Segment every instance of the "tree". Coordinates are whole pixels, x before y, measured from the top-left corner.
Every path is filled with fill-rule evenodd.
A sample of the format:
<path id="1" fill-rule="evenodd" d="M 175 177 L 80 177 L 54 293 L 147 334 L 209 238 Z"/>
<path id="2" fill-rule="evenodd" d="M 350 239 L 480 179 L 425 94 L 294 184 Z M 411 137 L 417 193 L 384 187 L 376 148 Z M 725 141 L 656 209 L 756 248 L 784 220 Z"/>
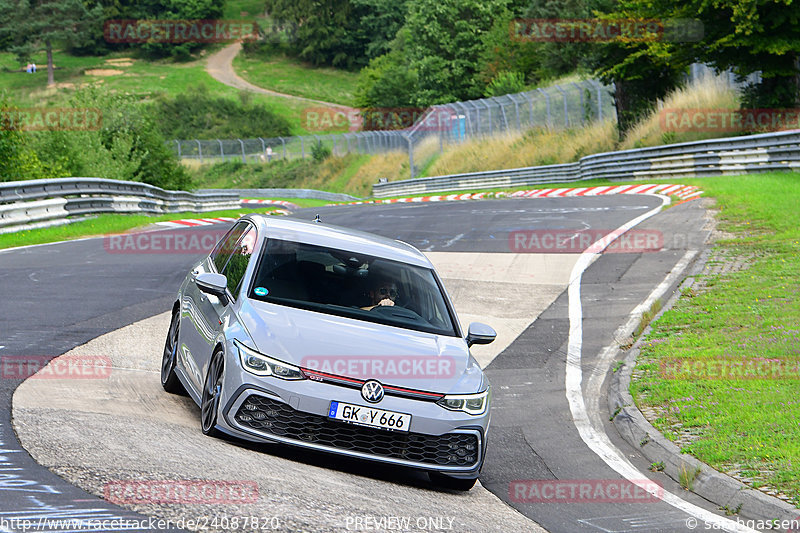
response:
<path id="1" fill-rule="evenodd" d="M 607 42 L 596 43 L 589 51 L 587 63 L 604 83 L 614 83 L 614 97 L 617 114 L 617 121 L 620 137 L 653 108 L 657 100 L 663 98 L 683 81 L 687 70 L 694 57 L 694 43 L 689 43 L 673 38 L 669 31 L 662 33 L 657 31 L 645 33 L 636 38 L 621 36 Z M 648 21 L 674 18 L 679 8 L 669 11 L 666 7 L 666 0 L 654 0 L 665 4 L 665 10 L 661 12 L 654 10 L 652 0 L 625 0 L 612 4 L 605 0 L 594 0 L 595 14 L 601 19 L 613 24 L 622 21 L 637 21 L 644 24 Z M 683 20 L 691 19 L 684 14 Z"/>
<path id="2" fill-rule="evenodd" d="M 492 27 L 496 18 L 506 11 L 508 0 L 414 0 L 408 3 L 408 14 L 404 26 L 399 30 L 388 54 L 374 59 L 362 72 L 359 84 L 359 103 L 371 107 L 392 107 L 403 101 L 406 105 L 425 107 L 435 104 L 480 97 L 488 80 L 482 86 L 474 83 L 483 47 L 482 38 Z"/>
<path id="3" fill-rule="evenodd" d="M 420 104 L 428 105 L 480 97 L 482 92 L 475 87 L 473 83 L 482 49 L 482 38 L 492 27 L 494 22 L 506 9 L 508 0 L 416 0 L 409 4 L 407 20 L 404 28 L 407 33 L 406 58 L 419 75 L 418 100 Z"/>
<path id="4" fill-rule="evenodd" d="M 698 60 L 709 63 L 721 70 L 732 69 L 742 77 L 761 70 L 763 82 L 747 91 L 745 104 L 754 107 L 791 107 L 800 104 L 800 15 L 800 3 L 796 0 L 763 0 L 756 2 L 749 0 L 718 0 L 711 2 L 700 0 L 690 0 L 683 6 L 684 10 L 702 21 L 705 35 L 702 42 L 697 43 L 696 54 Z"/>
<path id="5" fill-rule="evenodd" d="M 377 57 L 389 51 L 391 42 L 402 25 L 408 0 L 267 0 L 267 9 L 272 19 L 280 25 L 292 28 L 289 38 L 289 49 L 299 57 L 318 65 L 324 64 L 349 68 L 356 68 L 366 65 L 369 59 Z"/>
<path id="6" fill-rule="evenodd" d="M 48 86 L 54 85 L 53 46 L 58 43 L 72 44 L 81 42 L 91 36 L 92 27 L 100 23 L 102 14 L 101 6 L 95 6 L 90 12 L 80 0 L 0 0 L 0 40 L 7 35 L 12 43 L 7 49 L 17 55 L 21 63 L 27 62 L 36 51 L 45 50 L 47 55 Z"/>

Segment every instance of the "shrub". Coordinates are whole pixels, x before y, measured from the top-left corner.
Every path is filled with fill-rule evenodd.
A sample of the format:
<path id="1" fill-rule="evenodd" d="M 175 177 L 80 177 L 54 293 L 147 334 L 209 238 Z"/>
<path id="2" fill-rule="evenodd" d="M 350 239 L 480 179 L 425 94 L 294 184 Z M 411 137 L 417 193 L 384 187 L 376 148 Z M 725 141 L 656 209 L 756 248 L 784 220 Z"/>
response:
<path id="1" fill-rule="evenodd" d="M 265 107 L 252 102 L 250 94 L 246 92 L 241 93 L 239 101 L 210 95 L 204 85 L 195 86 L 173 98 L 161 95 L 154 104 L 159 118 L 160 130 L 166 139 L 195 139 L 275 137 L 290 135 L 290 126 L 287 120 Z"/>

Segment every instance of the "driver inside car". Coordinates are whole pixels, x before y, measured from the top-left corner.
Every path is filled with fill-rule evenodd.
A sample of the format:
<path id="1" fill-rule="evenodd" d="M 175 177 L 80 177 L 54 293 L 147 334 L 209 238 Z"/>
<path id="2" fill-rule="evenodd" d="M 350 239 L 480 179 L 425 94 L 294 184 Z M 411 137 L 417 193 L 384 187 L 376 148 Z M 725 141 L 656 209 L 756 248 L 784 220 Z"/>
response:
<path id="1" fill-rule="evenodd" d="M 370 305 L 360 308 L 366 310 L 370 310 L 380 306 L 394 306 L 399 294 L 396 284 L 389 280 L 382 279 L 375 283 L 368 293 L 371 303 Z"/>

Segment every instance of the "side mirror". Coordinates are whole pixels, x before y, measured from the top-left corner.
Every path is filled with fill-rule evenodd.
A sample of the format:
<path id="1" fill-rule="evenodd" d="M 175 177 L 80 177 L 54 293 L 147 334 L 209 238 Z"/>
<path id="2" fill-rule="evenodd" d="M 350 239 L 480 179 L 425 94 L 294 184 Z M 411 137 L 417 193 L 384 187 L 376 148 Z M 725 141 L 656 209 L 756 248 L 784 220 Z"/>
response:
<path id="1" fill-rule="evenodd" d="M 227 294 L 227 280 L 224 275 L 215 273 L 201 273 L 196 278 L 196 283 L 198 287 L 202 292 L 215 296 L 219 299 L 223 306 L 227 306 L 229 302 Z"/>
<path id="2" fill-rule="evenodd" d="M 468 332 L 466 339 L 467 345 L 470 347 L 476 344 L 488 344 L 494 341 L 497 334 L 493 328 L 483 323 L 474 322 L 469 325 Z"/>

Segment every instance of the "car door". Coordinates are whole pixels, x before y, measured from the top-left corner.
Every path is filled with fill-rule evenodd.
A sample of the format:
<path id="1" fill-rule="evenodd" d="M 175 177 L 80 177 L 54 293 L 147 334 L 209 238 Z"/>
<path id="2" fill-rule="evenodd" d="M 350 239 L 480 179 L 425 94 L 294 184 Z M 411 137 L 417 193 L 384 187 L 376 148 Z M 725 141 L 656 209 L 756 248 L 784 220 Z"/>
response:
<path id="1" fill-rule="evenodd" d="M 223 307 L 217 298 L 200 291 L 195 281 L 198 275 L 208 272 L 222 273 L 242 236 L 252 225 L 242 220 L 234 226 L 219 242 L 211 254 L 193 268 L 183 293 L 181 305 L 181 346 L 179 352 L 182 366 L 186 371 L 196 391 L 202 391 L 205 368 L 210 357 L 214 342 L 220 329 L 219 315 Z"/>

